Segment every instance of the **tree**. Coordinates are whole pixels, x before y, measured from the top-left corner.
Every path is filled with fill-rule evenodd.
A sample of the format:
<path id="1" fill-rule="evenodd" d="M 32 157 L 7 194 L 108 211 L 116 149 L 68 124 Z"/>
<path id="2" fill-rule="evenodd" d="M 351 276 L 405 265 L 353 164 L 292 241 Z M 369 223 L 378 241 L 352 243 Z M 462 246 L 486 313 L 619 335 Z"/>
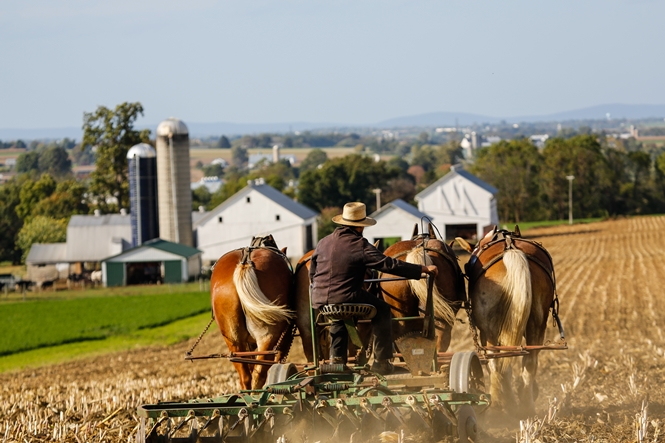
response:
<path id="1" fill-rule="evenodd" d="M 52 194 L 47 197 L 42 199 L 34 205 L 31 216 L 41 215 L 57 219 L 68 219 L 75 214 L 87 214 L 89 210 L 85 195 L 87 190 L 85 184 L 72 179 L 58 182 Z"/>
<path id="2" fill-rule="evenodd" d="M 217 144 L 218 148 L 224 149 L 228 149 L 232 147 L 231 146 L 229 139 L 226 136 L 222 135 L 219 140 Z"/>
<path id="3" fill-rule="evenodd" d="M 309 170 L 301 176 L 299 186 L 299 201 L 305 205 L 320 210 L 326 207 L 342 207 L 345 203 L 353 201 L 368 202 L 374 201 L 374 195 L 371 189 L 382 188 L 391 179 L 397 177 L 397 171 L 393 169 L 387 169 L 384 161 L 375 162 L 370 158 L 354 154 L 328 161 L 320 168 Z"/>
<path id="4" fill-rule="evenodd" d="M 203 172 L 206 177 L 219 177 L 223 176 L 224 172 L 224 168 L 221 164 L 215 163 L 217 164 L 212 164 L 206 165 L 202 167 Z"/>
<path id="5" fill-rule="evenodd" d="M 31 247 L 35 243 L 54 243 L 66 241 L 67 219 L 57 219 L 49 217 L 37 216 L 23 226 L 19 232 L 17 238 L 17 246 L 23 251 L 22 256 L 22 263 L 26 259 Z"/>
<path id="6" fill-rule="evenodd" d="M 116 106 L 114 110 L 101 106 L 93 113 L 84 113 L 83 134 L 82 146 L 97 147 L 97 155 L 96 168 L 91 175 L 90 192 L 94 199 L 96 206 L 104 212 L 115 212 L 120 207 L 129 208 L 128 166 L 126 156 L 128 150 L 136 144 L 149 141 L 150 130 L 146 129 L 141 131 L 134 130 L 134 124 L 139 115 L 143 115 L 143 106 L 139 103 L 130 103 L 126 102 Z M 116 197 L 118 204 L 107 203 L 109 197 Z"/>
<path id="7" fill-rule="evenodd" d="M 16 164 L 16 169 L 19 173 L 35 171 L 39 171 L 39 154 L 34 151 L 30 151 L 22 153 L 18 156 Z"/>
<path id="8" fill-rule="evenodd" d="M 317 233 L 319 240 L 326 236 L 330 234 L 334 231 L 337 226 L 332 220 L 333 217 L 341 213 L 342 213 L 342 209 L 338 207 L 326 207 L 321 210 L 320 214 L 317 218 Z"/>
<path id="9" fill-rule="evenodd" d="M 211 200 L 211 194 L 206 186 L 200 186 L 192 191 L 192 210 L 197 211 L 200 206 L 207 207 Z"/>
<path id="10" fill-rule="evenodd" d="M 0 261 L 10 261 L 15 264 L 19 264 L 21 257 L 21 253 L 16 247 L 16 237 L 22 226 L 23 222 L 17 213 L 16 208 L 21 202 L 20 195 L 21 190 L 25 182 L 30 180 L 27 175 L 22 175 L 14 178 L 0 187 L 0 233 Z"/>
<path id="11" fill-rule="evenodd" d="M 19 217 L 27 223 L 33 215 L 33 210 L 41 200 L 51 196 L 56 189 L 57 185 L 54 179 L 48 173 L 44 173 L 38 180 L 26 180 L 20 190 L 20 204 L 16 206 L 15 210 Z"/>
<path id="12" fill-rule="evenodd" d="M 48 149 L 39 156 L 38 164 L 40 172 L 47 172 L 55 177 L 61 177 L 71 173 L 71 168 L 72 164 L 66 149 L 60 146 L 55 146 Z"/>
<path id="13" fill-rule="evenodd" d="M 548 206 L 554 210 L 554 215 L 559 219 L 565 218 L 568 210 L 568 183 L 566 176 L 571 175 L 575 177 L 573 185 L 573 195 L 574 213 L 577 218 L 587 218 L 606 214 L 610 195 L 612 173 L 602 152 L 601 146 L 595 136 L 589 135 L 578 135 L 568 139 L 556 138 L 548 140 L 542 152 L 544 163 L 541 176 L 543 190 L 547 198 Z"/>
<path id="14" fill-rule="evenodd" d="M 517 223 L 522 221 L 538 219 L 540 215 L 538 176 L 540 168 L 541 158 L 537 148 L 527 139 L 503 141 L 478 151 L 478 155 L 471 172 L 498 189 L 498 207 L 500 218 L 505 221 L 511 220 Z"/>
<path id="15" fill-rule="evenodd" d="M 327 161 L 328 157 L 325 151 L 321 149 L 317 148 L 311 150 L 306 157 L 302 162 L 300 166 L 300 172 L 301 174 L 306 171 L 317 167 L 323 164 Z"/>
<path id="16" fill-rule="evenodd" d="M 243 167 L 248 161 L 249 158 L 247 149 L 242 146 L 234 146 L 231 151 L 232 153 L 232 164 L 239 168 Z"/>

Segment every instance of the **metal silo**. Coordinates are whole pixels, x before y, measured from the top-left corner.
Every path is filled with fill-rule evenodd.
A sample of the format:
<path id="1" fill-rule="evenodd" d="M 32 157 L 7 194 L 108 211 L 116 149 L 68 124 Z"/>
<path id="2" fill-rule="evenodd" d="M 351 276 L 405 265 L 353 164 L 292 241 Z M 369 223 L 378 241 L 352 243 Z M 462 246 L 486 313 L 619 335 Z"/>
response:
<path id="1" fill-rule="evenodd" d="M 153 147 L 145 143 L 141 143 L 132 147 L 127 154 L 129 173 L 130 201 L 132 240 L 133 246 L 138 246 L 149 240 L 159 237 L 159 226 L 157 202 L 157 174 L 156 153 Z"/>
<path id="2" fill-rule="evenodd" d="M 193 246 L 191 217 L 192 207 L 192 198 L 190 184 L 190 162 L 188 127 L 180 120 L 175 118 L 169 118 L 160 123 L 156 132 L 158 195 L 159 228 L 160 238 L 189 246 Z"/>

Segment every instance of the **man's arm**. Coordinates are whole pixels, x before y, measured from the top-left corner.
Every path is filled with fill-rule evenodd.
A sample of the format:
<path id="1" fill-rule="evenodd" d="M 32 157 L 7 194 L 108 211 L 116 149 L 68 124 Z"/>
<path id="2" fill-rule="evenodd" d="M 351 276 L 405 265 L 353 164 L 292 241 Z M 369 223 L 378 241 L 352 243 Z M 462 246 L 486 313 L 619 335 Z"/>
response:
<path id="1" fill-rule="evenodd" d="M 435 265 L 425 266 L 410 263 L 389 257 L 382 253 L 367 241 L 365 239 L 364 244 L 364 251 L 365 266 L 369 268 L 379 270 L 379 271 L 412 279 L 417 279 L 421 278 L 423 274 L 433 275 L 437 275 L 438 271 Z"/>

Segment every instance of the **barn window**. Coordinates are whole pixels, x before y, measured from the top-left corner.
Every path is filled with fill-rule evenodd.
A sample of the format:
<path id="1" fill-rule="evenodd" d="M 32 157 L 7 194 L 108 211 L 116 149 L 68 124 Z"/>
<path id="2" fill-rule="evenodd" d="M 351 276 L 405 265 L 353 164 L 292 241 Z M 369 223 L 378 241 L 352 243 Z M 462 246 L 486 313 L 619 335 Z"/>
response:
<path id="1" fill-rule="evenodd" d="M 218 222 L 221 223 L 223 222 L 223 217 L 221 216 L 218 217 Z"/>
<path id="2" fill-rule="evenodd" d="M 276 215 L 275 218 L 276 221 L 280 221 L 280 215 Z"/>
<path id="3" fill-rule="evenodd" d="M 250 197 L 246 197 L 246 201 L 247 203 L 251 203 L 251 201 Z"/>

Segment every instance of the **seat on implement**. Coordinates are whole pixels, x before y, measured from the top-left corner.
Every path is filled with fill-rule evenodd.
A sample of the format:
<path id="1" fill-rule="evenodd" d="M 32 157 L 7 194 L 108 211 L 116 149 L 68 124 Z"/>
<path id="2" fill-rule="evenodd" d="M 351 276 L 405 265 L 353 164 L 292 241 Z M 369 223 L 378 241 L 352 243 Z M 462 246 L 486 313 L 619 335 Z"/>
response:
<path id="1" fill-rule="evenodd" d="M 320 313 L 330 321 L 339 320 L 356 319 L 360 320 L 371 319 L 376 315 L 376 309 L 373 305 L 365 304 L 341 303 L 343 304 L 335 304 L 325 305 L 320 309 Z"/>

